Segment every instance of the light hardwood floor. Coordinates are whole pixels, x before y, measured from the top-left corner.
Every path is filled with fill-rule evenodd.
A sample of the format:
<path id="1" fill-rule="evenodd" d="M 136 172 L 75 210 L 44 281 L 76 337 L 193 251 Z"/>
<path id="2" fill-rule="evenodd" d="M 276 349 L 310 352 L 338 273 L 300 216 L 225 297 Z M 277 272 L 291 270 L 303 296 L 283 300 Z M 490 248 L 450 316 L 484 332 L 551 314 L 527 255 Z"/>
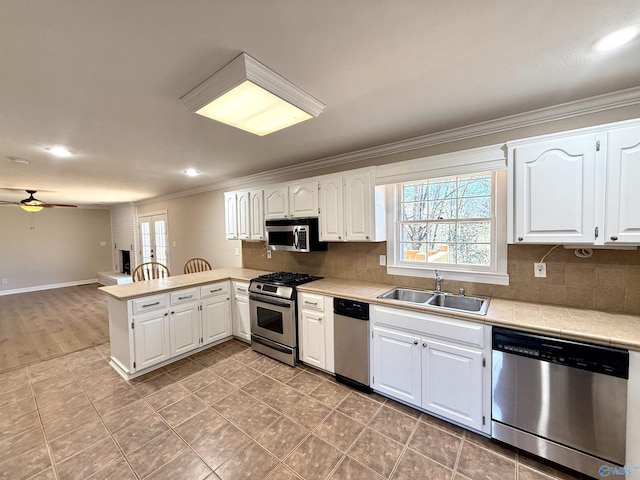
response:
<path id="1" fill-rule="evenodd" d="M 19 294 L 0 296 L 0 372 L 101 344 L 109 341 L 108 317 L 106 296 L 98 291 L 99 283 Z"/>

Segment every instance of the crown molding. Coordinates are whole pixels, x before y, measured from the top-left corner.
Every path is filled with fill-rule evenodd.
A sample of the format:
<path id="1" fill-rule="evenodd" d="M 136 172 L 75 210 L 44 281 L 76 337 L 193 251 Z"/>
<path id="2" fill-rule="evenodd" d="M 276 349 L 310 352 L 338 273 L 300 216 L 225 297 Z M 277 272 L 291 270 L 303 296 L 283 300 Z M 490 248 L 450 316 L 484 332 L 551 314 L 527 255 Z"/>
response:
<path id="1" fill-rule="evenodd" d="M 135 202 L 138 206 L 221 189 L 232 190 L 242 185 L 276 183 L 292 175 L 307 176 L 314 171 L 419 149 L 483 136 L 582 116 L 640 104 L 640 86 L 552 106 L 452 129 L 346 153 L 268 171 L 231 180 L 226 180 L 195 189 Z"/>

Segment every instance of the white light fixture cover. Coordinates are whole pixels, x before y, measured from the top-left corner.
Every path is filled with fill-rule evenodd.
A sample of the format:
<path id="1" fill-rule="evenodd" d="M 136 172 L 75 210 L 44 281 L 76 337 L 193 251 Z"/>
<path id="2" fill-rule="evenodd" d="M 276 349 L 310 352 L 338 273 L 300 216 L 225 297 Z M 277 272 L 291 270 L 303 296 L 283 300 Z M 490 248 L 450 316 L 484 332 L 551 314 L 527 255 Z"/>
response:
<path id="1" fill-rule="evenodd" d="M 592 47 L 593 50 L 601 52 L 612 50 L 622 46 L 628 43 L 636 37 L 640 32 L 640 25 L 633 25 L 617 30 L 599 39 Z"/>
<path id="2" fill-rule="evenodd" d="M 243 52 L 226 65 L 181 98 L 185 105 L 192 111 L 199 114 L 261 136 L 265 135 L 317 116 L 323 111 L 325 105 L 314 98 L 247 54 Z"/>

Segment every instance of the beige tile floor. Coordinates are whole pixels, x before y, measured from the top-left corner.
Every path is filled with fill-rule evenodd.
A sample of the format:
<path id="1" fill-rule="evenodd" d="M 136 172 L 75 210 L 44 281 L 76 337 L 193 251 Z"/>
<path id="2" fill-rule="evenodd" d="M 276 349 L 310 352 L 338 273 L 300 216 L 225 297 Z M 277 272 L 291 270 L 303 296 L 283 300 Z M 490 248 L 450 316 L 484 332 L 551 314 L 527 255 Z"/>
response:
<path id="1" fill-rule="evenodd" d="M 275 480 L 302 479 L 491 479 L 534 480 L 580 478 L 472 433 L 375 394 L 367 396 L 336 383 L 329 375 L 302 365 L 294 369 L 251 351 L 245 344 L 234 339 L 127 383 L 107 363 L 109 345 L 105 344 L 0 374 L 0 478 L 13 480 L 26 478 L 43 479 L 264 479 Z"/>

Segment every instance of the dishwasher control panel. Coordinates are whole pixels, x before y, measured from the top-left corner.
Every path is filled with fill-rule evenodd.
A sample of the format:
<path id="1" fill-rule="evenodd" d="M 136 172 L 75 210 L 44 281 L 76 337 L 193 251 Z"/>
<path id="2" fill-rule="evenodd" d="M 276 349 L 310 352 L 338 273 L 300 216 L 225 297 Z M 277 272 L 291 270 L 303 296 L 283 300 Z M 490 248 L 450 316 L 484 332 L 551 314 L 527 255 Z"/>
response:
<path id="1" fill-rule="evenodd" d="M 605 374 L 628 379 L 628 370 L 629 356 L 627 350 L 558 338 L 494 327 L 493 332 L 493 350 L 531 358 L 538 360 Z"/>

